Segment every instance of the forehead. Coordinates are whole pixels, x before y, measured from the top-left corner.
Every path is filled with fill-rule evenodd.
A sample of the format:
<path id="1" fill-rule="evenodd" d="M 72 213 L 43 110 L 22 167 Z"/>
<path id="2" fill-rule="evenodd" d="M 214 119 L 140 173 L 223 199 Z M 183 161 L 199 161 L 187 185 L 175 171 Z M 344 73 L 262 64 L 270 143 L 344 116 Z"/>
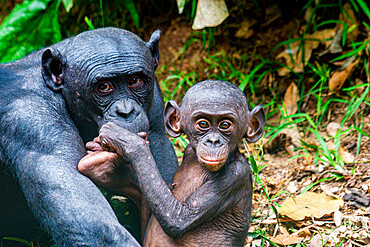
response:
<path id="1" fill-rule="evenodd" d="M 210 80 L 208 81 L 204 81 L 197 84 L 190 88 L 184 97 L 181 105 L 187 105 L 193 108 L 203 107 L 206 108 L 214 108 L 237 109 L 241 108 L 244 110 L 248 110 L 248 103 L 246 98 L 241 90 L 232 84 L 227 82 L 221 81 L 214 81 Z"/>
<path id="2" fill-rule="evenodd" d="M 152 73 L 152 58 L 149 50 L 145 44 L 145 42 L 135 35 L 129 32 L 121 30 L 105 30 L 100 32 L 87 32 L 75 37 L 71 42 L 67 49 L 69 63 L 76 65 L 87 71 L 95 77 L 104 77 L 105 75 L 110 75 L 113 73 L 123 73 L 127 74 L 134 73 Z"/>
<path id="3" fill-rule="evenodd" d="M 202 92 L 204 93 L 191 94 L 190 97 L 184 98 L 184 99 L 181 105 L 181 113 L 183 113 L 190 117 L 198 117 L 202 115 L 214 116 L 219 117 L 227 116 L 242 119 L 246 117 L 248 113 L 248 110 L 246 102 L 243 98 L 239 98 L 232 94 L 225 93 L 217 94 L 207 94 L 210 92 Z"/>

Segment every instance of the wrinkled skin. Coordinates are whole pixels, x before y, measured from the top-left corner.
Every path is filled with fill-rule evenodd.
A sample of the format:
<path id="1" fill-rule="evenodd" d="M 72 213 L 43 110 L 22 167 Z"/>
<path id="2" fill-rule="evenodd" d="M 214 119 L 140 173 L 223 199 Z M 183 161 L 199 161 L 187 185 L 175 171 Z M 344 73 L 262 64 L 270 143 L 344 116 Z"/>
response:
<path id="1" fill-rule="evenodd" d="M 120 29 L 106 28 L 86 32 L 36 52 L 18 61 L 0 65 L 0 186 L 0 237 L 15 236 L 21 237 L 39 224 L 47 229 L 59 246 L 139 246 L 136 241 L 118 221 L 109 204 L 92 181 L 78 172 L 77 165 L 81 158 L 86 155 L 85 143 L 96 137 L 101 126 L 109 121 L 135 133 L 144 132 L 149 133 L 150 151 L 158 163 L 161 174 L 167 182 L 172 182 L 173 176 L 177 168 L 177 161 L 171 144 L 165 134 L 162 116 L 164 104 L 161 92 L 154 73 L 158 62 L 158 43 L 160 36 L 159 30 L 153 33 L 149 42 L 145 42 L 132 33 Z M 125 184 L 128 188 L 128 197 L 142 197 L 134 174 L 124 158 L 117 158 L 115 170 L 110 173 L 115 175 L 117 170 L 126 177 Z M 105 175 L 103 180 L 110 177 L 104 169 Z"/>
<path id="2" fill-rule="evenodd" d="M 136 172 L 143 195 L 153 215 L 150 219 L 146 231 L 144 246 L 243 246 L 247 235 L 251 216 L 252 200 L 252 182 L 250 165 L 240 153 L 237 146 L 243 137 L 250 142 L 255 142 L 262 136 L 265 123 L 265 115 L 261 106 L 256 107 L 250 112 L 248 108 L 248 103 L 243 93 L 236 87 L 229 83 L 221 81 L 204 81 L 193 86 L 185 95 L 180 108 L 174 101 L 170 101 L 165 108 L 165 124 L 167 131 L 171 136 L 176 137 L 183 133 L 187 135 L 190 141 L 183 158 L 183 162 L 176 173 L 174 180 L 174 187 L 172 191 L 168 188 L 158 172 L 154 158 L 150 154 L 149 147 L 141 137 L 113 123 L 105 124 L 100 131 L 99 137 L 103 149 L 112 150 L 117 154 L 128 158 L 131 162 L 132 168 Z M 106 160 L 102 157 L 105 165 L 110 164 L 114 167 L 114 160 Z M 95 166 L 100 164 L 89 164 Z"/>

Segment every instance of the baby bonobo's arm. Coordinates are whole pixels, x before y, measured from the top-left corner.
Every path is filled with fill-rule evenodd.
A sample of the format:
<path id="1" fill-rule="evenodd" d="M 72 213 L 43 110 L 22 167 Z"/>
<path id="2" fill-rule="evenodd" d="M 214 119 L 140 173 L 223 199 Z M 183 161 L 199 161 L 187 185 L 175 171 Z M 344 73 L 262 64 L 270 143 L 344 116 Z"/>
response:
<path id="1" fill-rule="evenodd" d="M 238 161 L 231 162 L 229 166 L 225 168 L 225 172 L 219 173 L 218 177 L 209 181 L 204 184 L 188 197 L 184 203 L 178 202 L 162 178 L 155 163 L 148 146 L 142 138 L 112 123 L 107 123 L 101 129 L 100 134 L 100 138 L 103 147 L 108 147 L 116 151 L 119 155 L 123 155 L 130 159 L 133 168 L 136 172 L 143 195 L 156 218 L 159 222 L 163 229 L 169 236 L 177 238 L 183 235 L 208 220 L 211 220 L 222 213 L 242 197 L 249 185 L 246 178 L 249 172 L 246 165 Z"/>

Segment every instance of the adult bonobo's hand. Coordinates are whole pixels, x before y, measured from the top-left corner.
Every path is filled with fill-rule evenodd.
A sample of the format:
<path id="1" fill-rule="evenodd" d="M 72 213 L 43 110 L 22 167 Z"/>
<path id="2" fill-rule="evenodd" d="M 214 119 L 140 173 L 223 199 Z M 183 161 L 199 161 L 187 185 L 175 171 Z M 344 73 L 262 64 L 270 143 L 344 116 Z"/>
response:
<path id="1" fill-rule="evenodd" d="M 86 147 L 88 154 L 83 158 L 81 160 L 78 165 L 78 170 L 83 174 L 88 177 L 97 185 L 117 195 L 123 195 L 127 196 L 127 188 L 128 184 L 127 177 L 127 170 L 132 170 L 129 161 L 126 157 L 126 151 L 119 149 L 120 147 L 116 145 L 114 140 L 116 140 L 121 136 L 121 141 L 126 143 L 125 147 L 129 150 L 135 151 L 135 153 L 140 152 L 138 149 L 140 146 L 146 148 L 145 153 L 149 150 L 147 138 L 147 135 L 144 131 L 137 134 L 132 133 L 121 127 L 111 122 L 102 126 L 99 137 L 96 138 L 92 141 L 87 143 Z M 123 141 L 122 137 L 125 137 Z"/>

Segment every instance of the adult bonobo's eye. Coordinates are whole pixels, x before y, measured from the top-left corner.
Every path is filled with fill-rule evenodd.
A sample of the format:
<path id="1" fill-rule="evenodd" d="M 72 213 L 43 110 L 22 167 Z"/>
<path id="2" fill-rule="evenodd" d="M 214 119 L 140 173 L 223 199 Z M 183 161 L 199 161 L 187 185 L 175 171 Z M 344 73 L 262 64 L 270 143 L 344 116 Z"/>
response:
<path id="1" fill-rule="evenodd" d="M 110 82 L 105 81 L 103 82 L 98 83 L 97 87 L 96 88 L 97 92 L 99 92 L 99 93 L 107 95 L 113 92 L 114 91 L 114 87 L 113 86 Z"/>
<path id="2" fill-rule="evenodd" d="M 227 120 L 224 120 L 220 122 L 218 126 L 219 130 L 224 131 L 230 131 L 232 129 L 233 125 L 231 121 Z"/>
<path id="3" fill-rule="evenodd" d="M 210 124 L 207 120 L 203 119 L 201 119 L 196 122 L 196 127 L 201 130 L 206 130 L 210 128 Z"/>
<path id="4" fill-rule="evenodd" d="M 135 89 L 140 86 L 143 82 L 142 78 L 141 78 L 138 76 L 133 76 L 128 79 L 128 83 L 127 83 L 129 88 L 134 89 Z"/>

